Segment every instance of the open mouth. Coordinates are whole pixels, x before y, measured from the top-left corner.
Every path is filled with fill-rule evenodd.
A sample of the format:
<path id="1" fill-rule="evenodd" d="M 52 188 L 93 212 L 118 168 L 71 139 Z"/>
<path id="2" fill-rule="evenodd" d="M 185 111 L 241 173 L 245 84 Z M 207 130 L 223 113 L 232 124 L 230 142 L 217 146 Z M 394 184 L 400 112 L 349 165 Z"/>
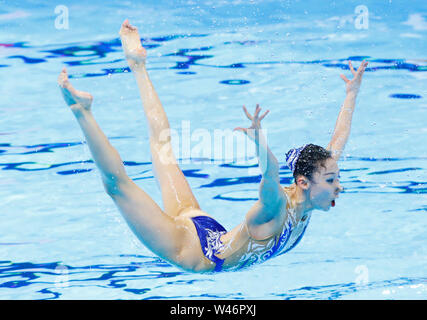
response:
<path id="1" fill-rule="evenodd" d="M 332 200 L 331 202 L 331 206 L 334 207 L 335 207 L 335 200 Z"/>

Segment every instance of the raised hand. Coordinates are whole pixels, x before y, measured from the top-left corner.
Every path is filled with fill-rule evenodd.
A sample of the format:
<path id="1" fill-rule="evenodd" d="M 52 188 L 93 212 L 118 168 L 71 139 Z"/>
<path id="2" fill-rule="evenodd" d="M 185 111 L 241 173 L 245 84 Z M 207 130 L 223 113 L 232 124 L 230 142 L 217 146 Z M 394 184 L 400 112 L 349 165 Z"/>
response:
<path id="1" fill-rule="evenodd" d="M 353 67 L 351 61 L 349 61 L 349 64 L 350 70 L 354 77 L 351 81 L 345 75 L 341 74 L 340 76 L 344 81 L 346 84 L 346 90 L 347 94 L 352 93 L 357 94 L 359 90 L 361 83 L 362 77 L 368 63 L 367 61 L 363 60 L 356 72 L 354 68 Z"/>
<path id="2" fill-rule="evenodd" d="M 259 105 L 257 103 L 256 108 L 254 114 L 252 115 L 249 113 L 245 106 L 243 106 L 243 110 L 249 120 L 251 120 L 251 126 L 247 128 L 239 127 L 238 127 L 233 130 L 237 131 L 241 131 L 242 132 L 252 139 L 256 139 L 256 134 L 261 128 L 261 122 L 264 118 L 269 112 L 269 110 L 268 110 L 261 116 L 259 116 L 261 109 Z"/>

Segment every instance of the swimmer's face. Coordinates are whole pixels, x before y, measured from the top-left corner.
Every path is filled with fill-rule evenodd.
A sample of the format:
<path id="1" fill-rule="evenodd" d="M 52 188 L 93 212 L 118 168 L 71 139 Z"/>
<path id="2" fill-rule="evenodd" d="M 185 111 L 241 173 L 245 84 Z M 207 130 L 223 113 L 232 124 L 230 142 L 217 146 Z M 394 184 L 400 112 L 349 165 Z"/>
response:
<path id="1" fill-rule="evenodd" d="M 312 179 L 308 181 L 307 188 L 309 195 L 309 199 L 313 208 L 325 211 L 328 211 L 331 207 L 335 205 L 335 199 L 338 198 L 339 194 L 343 189 L 340 184 L 339 180 L 339 176 L 340 172 L 337 164 L 335 160 L 330 158 L 325 161 L 323 166 L 319 165 L 317 170 L 313 174 Z"/>

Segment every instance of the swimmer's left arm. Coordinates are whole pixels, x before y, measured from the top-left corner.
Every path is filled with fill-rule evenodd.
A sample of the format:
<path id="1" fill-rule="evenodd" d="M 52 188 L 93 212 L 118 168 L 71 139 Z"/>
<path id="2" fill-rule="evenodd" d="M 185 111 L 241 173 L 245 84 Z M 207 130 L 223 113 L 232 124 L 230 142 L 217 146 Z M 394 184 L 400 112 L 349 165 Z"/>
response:
<path id="1" fill-rule="evenodd" d="M 362 77 L 368 63 L 369 62 L 363 60 L 357 71 L 355 71 L 350 60 L 349 62 L 349 66 L 354 78 L 351 80 L 347 79 L 344 75 L 340 75 L 346 84 L 346 97 L 339 113 L 331 140 L 326 149 L 332 151 L 332 156 L 337 162 L 340 157 L 344 149 L 350 134 L 351 125 L 353 113 L 355 108 L 357 95 L 361 84 Z"/>

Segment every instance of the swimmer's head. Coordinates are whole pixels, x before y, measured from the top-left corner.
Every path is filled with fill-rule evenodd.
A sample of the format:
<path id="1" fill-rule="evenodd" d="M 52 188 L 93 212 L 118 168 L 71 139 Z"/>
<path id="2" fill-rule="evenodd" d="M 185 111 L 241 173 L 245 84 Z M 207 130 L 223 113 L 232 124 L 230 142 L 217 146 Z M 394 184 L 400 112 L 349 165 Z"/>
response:
<path id="1" fill-rule="evenodd" d="M 295 180 L 295 184 L 307 192 L 309 202 L 313 208 L 328 211 L 330 207 L 335 205 L 335 200 L 342 189 L 339 180 L 339 169 L 337 163 L 332 157 L 331 152 L 320 146 L 309 144 L 299 148 L 290 150 L 286 156 L 286 160 L 293 173 Z"/>
<path id="2" fill-rule="evenodd" d="M 319 166 L 323 166 L 326 160 L 332 157 L 331 152 L 327 150 L 320 146 L 312 144 L 308 144 L 299 148 L 291 149 L 286 155 L 286 161 L 289 167 L 292 171 L 295 181 L 300 174 L 306 177 L 311 180 L 314 172 L 319 169 Z"/>

